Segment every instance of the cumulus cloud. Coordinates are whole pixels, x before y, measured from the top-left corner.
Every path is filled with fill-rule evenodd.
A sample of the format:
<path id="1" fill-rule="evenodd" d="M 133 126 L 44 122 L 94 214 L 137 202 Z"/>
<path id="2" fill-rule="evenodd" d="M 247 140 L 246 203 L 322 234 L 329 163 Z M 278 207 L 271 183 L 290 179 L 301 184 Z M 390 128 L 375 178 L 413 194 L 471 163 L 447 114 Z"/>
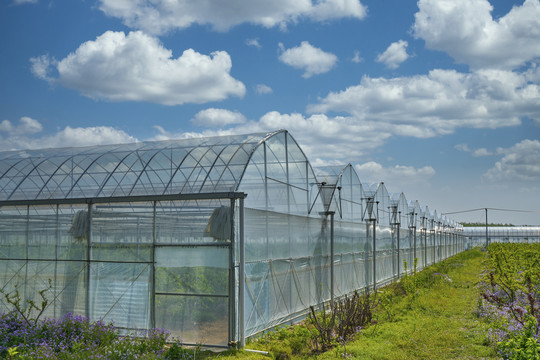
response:
<path id="1" fill-rule="evenodd" d="M 15 5 L 30 4 L 34 4 L 38 3 L 38 0 L 13 0 L 12 4 Z"/>
<path id="2" fill-rule="evenodd" d="M 514 182 L 518 181 L 523 182 L 540 182 L 540 141 L 527 139 L 520 142 L 509 148 L 503 149 L 498 149 L 498 153 L 505 154 L 502 158 L 495 163 L 494 167 L 487 171 L 484 176 L 490 181 L 495 182 L 502 182 L 507 181 Z"/>
<path id="3" fill-rule="evenodd" d="M 258 39 L 247 39 L 246 41 L 246 45 L 258 48 L 262 48 L 262 47 L 259 42 Z"/>
<path id="4" fill-rule="evenodd" d="M 390 167 L 386 167 L 374 161 L 370 161 L 362 164 L 355 165 L 355 168 L 361 181 L 365 184 L 377 183 L 384 182 L 391 185 L 398 186 L 402 186 L 405 184 L 421 184 L 425 183 L 437 173 L 431 166 L 425 166 L 420 168 L 416 168 L 412 166 L 397 165 Z"/>
<path id="5" fill-rule="evenodd" d="M 360 55 L 360 52 L 357 50 L 355 50 L 354 53 L 354 55 L 352 59 L 350 60 L 354 63 L 359 63 L 363 61 L 363 59 Z"/>
<path id="6" fill-rule="evenodd" d="M 238 0 L 223 1 L 219 0 L 198 1 L 182 0 L 142 0 L 134 1 L 100 0 L 99 8 L 107 15 L 122 19 L 125 25 L 153 34 L 162 34 L 174 29 L 184 29 L 195 24 L 208 25 L 219 31 L 225 31 L 234 26 L 244 23 L 249 23 L 269 28 L 277 26 L 285 29 L 288 24 L 295 23 L 300 19 L 308 19 L 314 21 L 325 21 L 343 18 L 352 18 L 363 19 L 366 14 L 366 8 L 357 0 L 321 0 L 317 1 L 309 0 L 300 1 L 296 0 L 278 0 L 274 1 L 260 0 L 252 0 L 248 1 Z"/>
<path id="7" fill-rule="evenodd" d="M 485 148 L 478 148 L 473 151 L 472 154 L 475 157 L 479 157 L 490 156 L 494 154 Z"/>
<path id="8" fill-rule="evenodd" d="M 493 153 L 485 148 L 482 148 L 472 149 L 466 144 L 458 144 L 453 147 L 457 150 L 465 152 L 470 153 L 475 157 L 491 156 Z"/>
<path id="9" fill-rule="evenodd" d="M 3 120 L 0 124 L 0 133 L 4 133 L 10 136 L 16 136 L 34 134 L 39 132 L 43 129 L 41 124 L 36 120 L 29 117 L 21 117 L 18 125 L 14 125 L 8 120 Z"/>
<path id="10" fill-rule="evenodd" d="M 307 117 L 299 113 L 283 114 L 276 111 L 272 111 L 265 114 L 258 119 L 224 129 L 202 132 L 201 135 L 206 136 L 252 133 L 274 131 L 280 129 L 287 129 L 301 145 L 310 160 L 315 161 L 323 159 L 334 159 L 344 161 L 359 157 L 369 151 L 382 145 L 391 134 L 387 132 L 380 132 L 373 124 L 356 122 L 353 118 L 343 117 L 329 117 L 323 114 L 318 114 Z"/>
<path id="11" fill-rule="evenodd" d="M 383 63 L 388 67 L 392 69 L 398 68 L 401 63 L 408 59 L 408 55 L 406 51 L 408 44 L 409 43 L 403 40 L 398 40 L 400 41 L 392 43 L 382 54 L 379 54 L 375 61 Z"/>
<path id="12" fill-rule="evenodd" d="M 143 101 L 169 105 L 177 105 L 187 103 L 202 103 L 223 100 L 230 96 L 242 97 L 245 93 L 245 87 L 243 83 L 230 76 L 232 62 L 227 52 L 221 51 L 213 52 L 210 56 L 201 54 L 191 49 L 185 50 L 179 58 L 172 58 L 172 51 L 163 47 L 159 40 L 138 31 L 126 35 L 122 32 L 107 31 L 95 40 L 83 43 L 76 51 L 59 61 L 53 61 L 47 56 L 41 56 L 31 59 L 33 73 L 39 78 L 60 84 L 65 87 L 74 89 L 91 98 L 115 101 Z M 57 76 L 51 76 L 52 69 L 57 72 Z"/>
<path id="13" fill-rule="evenodd" d="M 434 70 L 425 75 L 390 78 L 377 78 L 363 77 L 359 85 L 352 86 L 340 92 L 332 92 L 315 104 L 308 106 L 308 113 L 327 113 L 331 112 L 348 113 L 357 121 L 372 123 L 380 130 L 397 135 L 423 138 L 449 134 L 462 127 L 477 128 L 494 128 L 521 125 L 520 117 L 527 116 L 534 119 L 540 119 L 540 86 L 529 82 L 526 75 L 503 70 L 484 70 L 466 74 L 451 70 Z"/>
<path id="14" fill-rule="evenodd" d="M 287 49 L 284 48 L 283 44 L 279 44 L 282 52 L 278 59 L 288 65 L 298 69 L 304 70 L 304 74 L 302 76 L 305 78 L 309 78 L 314 75 L 325 73 L 331 70 L 338 60 L 334 54 L 325 52 L 319 48 L 313 47 L 308 41 L 303 41 L 300 46 Z"/>
<path id="15" fill-rule="evenodd" d="M 413 30 L 415 37 L 425 40 L 427 47 L 433 49 L 446 52 L 458 61 L 469 65 L 474 68 L 493 68 L 510 69 L 515 68 L 540 57 L 540 0 L 525 0 L 521 6 L 515 6 L 504 16 L 498 19 L 493 19 L 491 12 L 493 8 L 487 0 L 420 0 L 418 4 L 419 10 L 415 15 Z"/>
<path id="16" fill-rule="evenodd" d="M 267 94 L 269 94 L 273 92 L 272 88 L 266 85 L 262 84 L 257 84 L 255 88 L 255 92 L 260 95 Z"/>
<path id="17" fill-rule="evenodd" d="M 207 127 L 223 127 L 234 124 L 240 124 L 246 122 L 246 118 L 240 112 L 223 109 L 210 108 L 201 111 L 197 113 L 191 121 L 194 124 Z"/>
<path id="18" fill-rule="evenodd" d="M 0 123 L 0 151 L 6 151 L 26 149 L 54 148 L 59 147 L 77 147 L 91 145 L 115 144 L 133 142 L 138 140 L 123 131 L 109 126 L 83 127 L 72 128 L 68 126 L 51 135 L 47 135 L 41 134 L 43 128 L 40 122 L 34 119 L 27 117 L 22 117 L 17 125 L 13 125 L 10 121 L 5 120 Z"/>

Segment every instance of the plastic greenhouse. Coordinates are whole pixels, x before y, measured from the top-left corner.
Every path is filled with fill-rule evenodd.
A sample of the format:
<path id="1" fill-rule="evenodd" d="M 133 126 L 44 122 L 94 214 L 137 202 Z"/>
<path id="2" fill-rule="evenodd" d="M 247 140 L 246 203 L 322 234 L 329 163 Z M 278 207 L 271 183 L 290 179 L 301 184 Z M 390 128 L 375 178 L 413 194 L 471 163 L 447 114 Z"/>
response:
<path id="1" fill-rule="evenodd" d="M 0 152 L 0 288 L 9 293 L 16 285 L 24 298 L 32 298 L 51 281 L 50 300 L 45 316 L 58 318 L 70 312 L 96 320 L 112 321 L 127 332 L 159 327 L 167 329 L 187 343 L 224 347 L 275 326 L 302 318 L 310 308 L 361 289 L 387 283 L 404 273 L 402 262 L 419 258 L 419 268 L 465 249 L 460 227 L 432 217 L 415 202 L 408 204 L 404 194 L 390 196 L 383 183 L 364 187 L 352 165 L 313 169 L 301 148 L 286 130 L 269 133 L 163 141 L 92 147 Z M 0 298 L 0 311 L 9 311 L 8 305 Z"/>

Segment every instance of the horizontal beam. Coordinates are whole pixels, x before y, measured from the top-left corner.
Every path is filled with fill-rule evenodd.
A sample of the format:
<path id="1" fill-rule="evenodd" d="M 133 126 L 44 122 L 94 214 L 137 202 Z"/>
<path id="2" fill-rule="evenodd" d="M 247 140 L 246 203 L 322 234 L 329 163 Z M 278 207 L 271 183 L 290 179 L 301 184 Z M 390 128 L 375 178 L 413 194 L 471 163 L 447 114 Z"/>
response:
<path id="1" fill-rule="evenodd" d="M 214 193 L 179 194 L 157 195 L 127 196 L 102 197 L 94 198 L 91 197 L 87 198 L 48 199 L 20 200 L 12 200 L 0 201 L 0 207 L 7 206 L 49 205 L 78 204 L 97 204 L 108 203 L 131 202 L 169 201 L 196 200 L 229 199 L 242 199 L 247 197 L 247 194 L 240 192 L 218 192 Z"/>

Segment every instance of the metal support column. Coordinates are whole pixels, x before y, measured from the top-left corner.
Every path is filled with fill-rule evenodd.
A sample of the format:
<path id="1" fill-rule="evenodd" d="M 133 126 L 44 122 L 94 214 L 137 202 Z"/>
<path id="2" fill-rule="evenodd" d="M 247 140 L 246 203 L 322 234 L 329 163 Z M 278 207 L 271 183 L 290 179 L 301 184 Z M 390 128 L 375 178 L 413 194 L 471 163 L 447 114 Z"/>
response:
<path id="1" fill-rule="evenodd" d="M 373 290 L 376 291 L 376 219 L 370 219 L 372 220 L 373 232 L 373 250 L 372 248 L 373 256 Z"/>
<path id="2" fill-rule="evenodd" d="M 330 215 L 330 270 L 331 284 L 330 282 L 331 304 L 335 303 L 334 302 L 335 286 L 335 272 L 334 257 L 335 253 L 334 246 L 334 218 L 335 212 L 331 211 L 326 213 Z"/>
<path id="3" fill-rule="evenodd" d="M 238 303 L 238 323 L 239 343 L 239 347 L 243 348 L 245 344 L 244 312 L 244 299 L 245 277 L 245 254 L 244 231 L 244 199 L 240 197 L 239 202 L 239 237 L 239 276 Z"/>

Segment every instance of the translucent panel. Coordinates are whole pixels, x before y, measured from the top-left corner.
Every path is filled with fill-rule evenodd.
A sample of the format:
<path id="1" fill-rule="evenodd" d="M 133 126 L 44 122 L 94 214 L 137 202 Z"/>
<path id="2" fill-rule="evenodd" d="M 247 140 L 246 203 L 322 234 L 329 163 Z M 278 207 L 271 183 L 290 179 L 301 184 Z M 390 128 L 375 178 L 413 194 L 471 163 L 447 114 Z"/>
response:
<path id="1" fill-rule="evenodd" d="M 156 326 L 170 330 L 172 335 L 180 337 L 183 342 L 195 344 L 201 342 L 208 344 L 223 345 L 228 342 L 228 320 L 229 268 L 230 248 L 226 246 L 170 247 L 156 247 L 156 285 Z"/>
<path id="2" fill-rule="evenodd" d="M 106 261 L 130 261 L 147 262 L 152 261 L 153 227 L 154 223 L 153 210 L 153 203 L 150 202 L 146 203 L 126 203 L 104 204 L 96 205 L 92 212 L 92 259 Z"/>
<path id="3" fill-rule="evenodd" d="M 156 209 L 156 243 L 176 244 L 183 243 L 215 243 L 221 241 L 230 241 L 232 234 L 230 200 L 200 200 L 196 201 L 167 201 L 157 202 Z"/>
<path id="4" fill-rule="evenodd" d="M 206 246 L 202 247 L 156 247 L 156 292 L 182 294 L 225 295 L 228 295 L 229 271 L 229 247 L 223 247 Z"/>
<path id="5" fill-rule="evenodd" d="M 145 329 L 149 328 L 150 324 L 149 316 L 150 312 L 151 265 L 145 264 L 99 263 L 95 262 L 90 265 L 90 311 L 89 318 L 93 321 L 101 319 L 107 322 L 114 322 L 115 326 L 126 328 Z"/>
<path id="6" fill-rule="evenodd" d="M 199 344 L 220 345 L 225 347 L 228 343 L 228 299 L 219 297 L 195 297 L 172 295 L 156 295 L 156 327 L 166 329 L 171 332 L 171 337 L 180 338 L 183 343 L 192 345 Z"/>

